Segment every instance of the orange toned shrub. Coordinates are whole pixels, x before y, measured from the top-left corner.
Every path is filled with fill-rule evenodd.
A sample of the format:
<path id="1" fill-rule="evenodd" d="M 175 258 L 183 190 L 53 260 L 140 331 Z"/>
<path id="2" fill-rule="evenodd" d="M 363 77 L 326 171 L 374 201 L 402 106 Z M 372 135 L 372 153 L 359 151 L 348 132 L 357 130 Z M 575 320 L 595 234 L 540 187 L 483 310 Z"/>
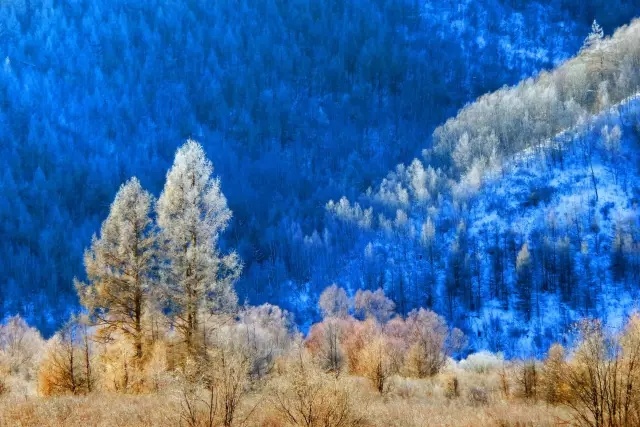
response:
<path id="1" fill-rule="evenodd" d="M 78 395 L 92 390 L 93 374 L 91 367 L 90 354 L 82 344 L 86 342 L 86 330 L 78 323 L 72 320 L 50 339 L 46 346 L 45 353 L 38 370 L 38 388 L 40 393 L 45 396 L 68 394 Z"/>
<path id="2" fill-rule="evenodd" d="M 573 410 L 574 422 L 577 426 L 598 427 L 623 427 L 640 425 L 640 316 L 634 315 L 630 319 L 622 333 L 616 336 L 607 331 L 599 321 L 584 321 L 579 326 L 580 342 L 569 361 L 563 368 L 560 378 L 567 385 L 568 397 L 561 401 Z"/>
<path id="3" fill-rule="evenodd" d="M 360 375 L 361 373 L 359 369 L 361 353 L 365 346 L 373 339 L 380 334 L 381 327 L 371 318 L 363 322 L 349 317 L 344 323 L 344 332 L 342 336 L 342 345 L 348 361 L 349 372 Z"/>

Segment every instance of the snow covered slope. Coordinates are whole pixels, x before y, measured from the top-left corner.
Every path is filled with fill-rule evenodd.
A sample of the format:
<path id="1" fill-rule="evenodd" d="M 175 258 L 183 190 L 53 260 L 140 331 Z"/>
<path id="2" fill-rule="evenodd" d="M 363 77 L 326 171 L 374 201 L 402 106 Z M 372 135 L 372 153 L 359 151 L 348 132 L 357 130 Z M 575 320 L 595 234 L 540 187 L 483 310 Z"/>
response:
<path id="1" fill-rule="evenodd" d="M 506 332 L 502 345 L 510 346 L 514 353 L 525 353 L 544 348 L 549 341 L 562 340 L 574 321 L 584 316 L 599 316 L 613 327 L 621 325 L 623 317 L 638 307 L 639 287 L 636 262 L 640 173 L 637 160 L 640 153 L 640 97 L 636 96 L 623 102 L 575 129 L 564 133 L 537 150 L 528 150 L 509 162 L 502 172 L 488 179 L 472 202 L 469 215 L 469 234 L 478 244 L 478 252 L 482 255 L 490 250 L 482 236 L 492 226 L 501 234 L 517 235 L 518 246 L 527 245 L 529 252 L 543 252 L 546 245 L 551 256 L 560 257 L 564 246 L 570 258 L 555 266 L 557 275 L 571 275 L 566 284 L 570 289 L 547 292 L 543 291 L 545 254 L 538 255 L 539 263 L 532 268 L 531 302 L 533 306 L 531 320 L 527 325 L 522 316 L 494 304 L 486 304 L 475 317 L 469 317 L 469 328 L 475 332 L 477 347 L 494 347 L 491 325 L 500 322 L 502 331 Z M 484 260 L 482 275 L 489 275 L 490 261 Z M 517 306 L 517 292 L 512 292 L 510 306 Z M 512 269 L 508 273 L 517 277 L 517 272 Z M 621 258 L 618 266 L 616 258 L 618 252 Z M 507 340 L 509 334 L 517 340 Z"/>
<path id="2" fill-rule="evenodd" d="M 638 221 L 638 202 L 640 195 L 640 96 L 634 96 L 598 115 L 581 121 L 580 125 L 505 160 L 499 170 L 485 171 L 480 176 L 473 169 L 456 181 L 447 180 L 442 174 L 416 160 L 408 167 L 400 166 L 384 180 L 377 192 L 371 191 L 356 203 L 343 200 L 328 205 L 328 210 L 343 223 L 342 236 L 359 236 L 350 260 L 336 275 L 336 280 L 352 292 L 359 288 L 384 288 L 402 315 L 419 306 L 428 306 L 448 317 L 449 321 L 468 332 L 472 349 L 487 349 L 517 356 L 538 355 L 553 342 L 569 340 L 574 323 L 582 317 L 602 317 L 612 327 L 619 326 L 627 315 L 637 308 L 640 295 L 640 229 Z"/>

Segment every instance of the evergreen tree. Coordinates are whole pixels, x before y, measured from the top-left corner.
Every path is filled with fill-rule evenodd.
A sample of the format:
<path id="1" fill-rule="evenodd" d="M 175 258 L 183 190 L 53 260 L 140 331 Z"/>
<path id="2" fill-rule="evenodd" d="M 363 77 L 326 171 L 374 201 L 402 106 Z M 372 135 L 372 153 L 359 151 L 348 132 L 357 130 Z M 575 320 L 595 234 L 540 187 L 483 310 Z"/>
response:
<path id="1" fill-rule="evenodd" d="M 610 265 L 612 276 L 615 281 L 620 282 L 625 279 L 627 266 L 627 262 L 624 250 L 624 239 L 622 234 L 618 229 L 612 241 L 611 250 L 611 261 Z"/>
<path id="2" fill-rule="evenodd" d="M 99 328 L 99 332 L 107 335 L 118 330 L 133 341 L 137 360 L 143 357 L 143 317 L 148 307 L 149 298 L 153 288 L 157 235 L 150 214 L 153 197 L 141 187 L 140 183 L 136 178 L 132 178 L 120 188 L 111 207 L 109 215 L 102 225 L 100 237 L 94 236 L 91 246 L 85 253 L 84 260 L 89 283 L 76 282 L 76 286 L 81 302 L 87 309 Z"/>
<path id="3" fill-rule="evenodd" d="M 574 298 L 576 285 L 575 280 L 575 268 L 574 253 L 569 238 L 565 236 L 564 238 L 560 238 L 557 243 L 558 253 L 558 283 L 561 295 L 563 301 L 568 302 Z"/>
<path id="4" fill-rule="evenodd" d="M 582 49 L 583 50 L 591 49 L 595 47 L 603 40 L 604 36 L 603 30 L 601 26 L 594 20 L 591 26 L 591 31 L 585 40 L 583 44 Z"/>
<path id="5" fill-rule="evenodd" d="M 453 318 L 454 307 L 456 297 L 462 297 L 464 306 L 469 307 L 470 303 L 471 287 L 470 279 L 467 230 L 464 221 L 461 221 L 457 228 L 456 238 L 450 247 L 448 270 L 446 280 L 446 286 L 448 310 L 449 317 Z"/>
<path id="6" fill-rule="evenodd" d="M 217 246 L 220 234 L 227 226 L 232 215 L 220 187 L 220 181 L 212 176 L 213 168 L 199 143 L 190 139 L 176 153 L 174 164 L 167 174 L 166 183 L 157 205 L 158 224 L 161 228 L 161 242 L 166 258 L 163 269 L 163 285 L 175 324 L 189 351 L 197 350 L 196 335 L 203 312 L 231 311 L 237 304 L 237 299 L 233 286 L 241 271 L 241 264 L 235 252 L 225 255 L 221 254 Z"/>
<path id="7" fill-rule="evenodd" d="M 493 242 L 489 248 L 489 252 L 491 265 L 490 288 L 490 294 L 492 298 L 499 298 L 501 301 L 504 309 L 508 309 L 508 294 L 506 284 L 506 259 L 505 252 L 501 244 L 500 233 L 494 229 L 492 238 Z"/>

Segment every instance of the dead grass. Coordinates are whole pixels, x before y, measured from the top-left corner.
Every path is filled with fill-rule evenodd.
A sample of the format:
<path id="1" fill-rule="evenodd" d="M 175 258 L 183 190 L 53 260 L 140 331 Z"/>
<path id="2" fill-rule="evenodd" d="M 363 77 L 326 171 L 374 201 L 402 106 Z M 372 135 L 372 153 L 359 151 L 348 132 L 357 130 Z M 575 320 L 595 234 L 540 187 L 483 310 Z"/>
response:
<path id="1" fill-rule="evenodd" d="M 352 377 L 342 379 L 351 383 L 351 397 L 359 410 L 367 415 L 357 425 L 374 427 L 471 426 L 475 427 L 492 426 L 506 427 L 563 426 L 570 417 L 565 410 L 539 402 L 529 402 L 518 399 L 505 399 L 492 387 L 486 385 L 487 403 L 474 403 L 468 396 L 469 391 L 483 386 L 482 376 L 471 379 L 462 376 L 460 380 L 460 398 L 447 398 L 444 385 L 447 375 L 431 379 L 411 379 L 393 378 L 390 392 L 380 395 L 365 379 Z M 132 395 L 95 393 L 85 396 L 40 397 L 8 396 L 0 398 L 0 427 L 29 427 L 33 426 L 52 427 L 81 426 L 108 427 L 180 426 L 181 403 L 178 395 L 174 393 L 162 393 L 146 395 Z M 273 413 L 269 399 L 257 392 L 247 402 L 247 408 L 258 406 L 244 423 L 236 424 L 250 427 L 275 427 L 292 425 Z"/>
<path id="2" fill-rule="evenodd" d="M 47 427 L 80 426 L 111 427 L 115 426 L 128 427 L 151 426 L 176 426 L 175 416 L 179 411 L 177 404 L 165 396 L 157 395 L 140 396 L 107 394 L 93 394 L 86 396 L 69 396 L 45 398 L 41 397 L 16 398 L 10 397 L 0 400 L 0 427 L 17 427 L 38 426 Z"/>

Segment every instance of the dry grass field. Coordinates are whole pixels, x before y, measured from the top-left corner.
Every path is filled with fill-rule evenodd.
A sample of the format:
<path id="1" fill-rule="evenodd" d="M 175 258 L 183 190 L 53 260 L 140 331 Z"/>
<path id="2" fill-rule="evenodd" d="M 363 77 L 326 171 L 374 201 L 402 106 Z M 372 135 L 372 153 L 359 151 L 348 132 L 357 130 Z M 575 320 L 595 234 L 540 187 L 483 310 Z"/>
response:
<path id="1" fill-rule="evenodd" d="M 510 427 L 559 426 L 568 425 L 572 415 L 565 409 L 538 401 L 523 401 L 517 398 L 507 399 L 491 394 L 487 395 L 488 401 L 477 401 L 468 395 L 457 398 L 447 398 L 443 388 L 428 380 L 403 381 L 397 389 L 381 396 L 364 383 L 353 377 L 352 381 L 359 383 L 351 396 L 356 420 L 331 425 L 385 427 L 456 426 L 491 426 Z M 36 427 L 92 426 L 96 427 L 199 426 L 220 425 L 217 419 L 209 425 L 205 407 L 195 423 L 187 418 L 184 399 L 177 393 L 162 393 L 142 395 L 126 395 L 114 393 L 96 393 L 84 396 L 62 396 L 47 398 L 35 396 L 21 397 L 8 395 L 0 400 L 0 427 Z M 237 421 L 233 425 L 272 427 L 298 425 L 323 425 L 312 422 L 295 424 L 278 412 L 267 396 L 257 393 L 244 403 Z"/>

